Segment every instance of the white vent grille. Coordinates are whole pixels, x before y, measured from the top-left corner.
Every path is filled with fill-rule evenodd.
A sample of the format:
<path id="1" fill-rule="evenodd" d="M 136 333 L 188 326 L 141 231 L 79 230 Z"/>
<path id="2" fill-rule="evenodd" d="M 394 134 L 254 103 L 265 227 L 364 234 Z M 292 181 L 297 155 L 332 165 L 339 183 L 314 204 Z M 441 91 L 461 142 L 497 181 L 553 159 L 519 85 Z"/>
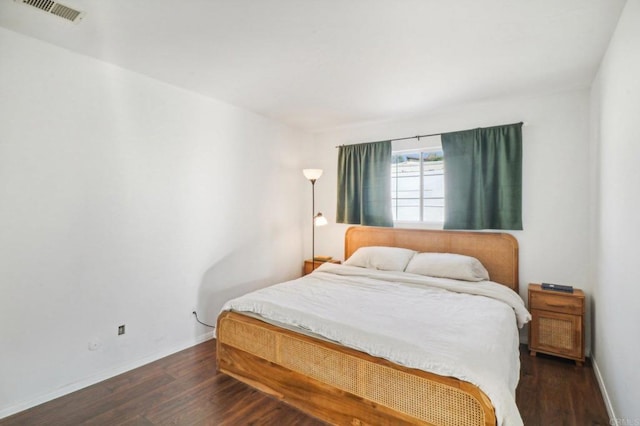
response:
<path id="1" fill-rule="evenodd" d="M 51 0 L 15 0 L 17 2 L 32 6 L 46 12 L 57 16 L 72 22 L 78 22 L 84 16 L 84 12 L 79 11 L 72 8 Z"/>

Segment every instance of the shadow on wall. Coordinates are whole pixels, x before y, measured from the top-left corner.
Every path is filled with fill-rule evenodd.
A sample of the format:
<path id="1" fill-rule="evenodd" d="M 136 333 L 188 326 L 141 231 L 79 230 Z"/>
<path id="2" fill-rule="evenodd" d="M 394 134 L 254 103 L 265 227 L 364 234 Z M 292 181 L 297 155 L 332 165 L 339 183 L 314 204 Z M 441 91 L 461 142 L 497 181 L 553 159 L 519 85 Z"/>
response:
<path id="1" fill-rule="evenodd" d="M 300 242 L 300 233 L 295 231 L 284 231 L 274 238 L 263 238 L 259 244 L 254 241 L 245 244 L 235 249 L 217 261 L 205 273 L 198 291 L 196 309 L 200 320 L 211 325 L 215 325 L 219 313 L 223 305 L 229 300 L 255 290 L 284 281 L 300 277 L 302 270 L 301 261 L 290 254 L 299 252 Z"/>

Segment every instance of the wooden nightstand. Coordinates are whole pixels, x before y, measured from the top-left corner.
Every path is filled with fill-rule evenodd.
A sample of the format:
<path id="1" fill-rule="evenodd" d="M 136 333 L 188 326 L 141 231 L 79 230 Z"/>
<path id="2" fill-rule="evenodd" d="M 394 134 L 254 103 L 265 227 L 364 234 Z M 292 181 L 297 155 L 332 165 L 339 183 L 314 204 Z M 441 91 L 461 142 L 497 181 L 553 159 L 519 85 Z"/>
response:
<path id="1" fill-rule="evenodd" d="M 306 275 L 310 273 L 315 269 L 316 269 L 321 265 L 326 262 L 334 263 L 336 264 L 340 264 L 341 262 L 340 260 L 332 259 L 326 261 L 316 260 L 315 263 L 315 268 L 314 266 L 314 262 L 310 259 L 308 259 L 304 261 L 304 275 Z"/>
<path id="2" fill-rule="evenodd" d="M 537 352 L 573 359 L 579 367 L 585 361 L 584 350 L 584 327 L 585 297 L 582 290 L 574 289 L 573 293 L 567 293 L 549 290 L 543 290 L 539 284 L 529 284 L 528 297 L 529 309 L 532 315 L 529 333 L 529 348 L 531 356 L 535 356 Z"/>

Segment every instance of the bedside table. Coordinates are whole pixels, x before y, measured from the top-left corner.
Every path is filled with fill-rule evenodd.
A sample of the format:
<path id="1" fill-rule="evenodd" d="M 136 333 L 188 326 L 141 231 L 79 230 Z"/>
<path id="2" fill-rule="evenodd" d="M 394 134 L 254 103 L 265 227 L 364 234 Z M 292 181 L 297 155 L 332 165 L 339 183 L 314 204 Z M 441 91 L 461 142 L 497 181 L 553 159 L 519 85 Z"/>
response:
<path id="1" fill-rule="evenodd" d="M 315 268 L 314 266 L 314 262 L 310 259 L 308 259 L 304 261 L 304 270 L 303 275 L 306 275 L 310 273 L 315 269 L 316 269 L 321 265 L 326 262 L 334 263 L 336 264 L 340 264 L 341 262 L 340 260 L 332 259 L 326 261 L 316 260 L 315 263 Z"/>
<path id="2" fill-rule="evenodd" d="M 573 293 L 567 293 L 549 290 L 543 290 L 539 284 L 530 284 L 528 290 L 528 297 L 529 309 L 532 315 L 529 333 L 529 348 L 531 356 L 535 356 L 537 352 L 559 356 L 575 360 L 577 365 L 581 366 L 585 359 L 584 352 L 584 327 L 585 297 L 583 291 L 575 288 Z"/>

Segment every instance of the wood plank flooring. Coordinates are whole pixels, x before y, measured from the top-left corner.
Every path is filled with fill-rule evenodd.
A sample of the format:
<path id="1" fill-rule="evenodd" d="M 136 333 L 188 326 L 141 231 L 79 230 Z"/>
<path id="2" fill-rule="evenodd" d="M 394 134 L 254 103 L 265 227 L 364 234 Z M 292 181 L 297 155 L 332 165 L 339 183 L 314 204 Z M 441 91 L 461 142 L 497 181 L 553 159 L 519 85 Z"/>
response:
<path id="1" fill-rule="evenodd" d="M 610 425 L 608 414 L 592 366 L 588 359 L 583 367 L 577 367 L 573 361 L 541 354 L 534 357 L 529 356 L 526 346 L 521 346 L 521 377 L 516 393 L 516 401 L 525 425 L 573 425 L 578 426 L 601 425 Z"/>
<path id="2" fill-rule="evenodd" d="M 18 425 L 110 425 L 146 426 L 160 425 L 323 425 L 323 423 L 303 413 L 216 371 L 214 341 L 209 341 L 92 386 L 0 420 L 1 426 Z M 532 359 L 523 345 L 521 352 L 521 379 L 517 392 L 517 403 L 526 425 L 577 425 L 609 425 L 609 419 L 591 367 L 576 367 L 572 362 L 542 355 Z"/>

